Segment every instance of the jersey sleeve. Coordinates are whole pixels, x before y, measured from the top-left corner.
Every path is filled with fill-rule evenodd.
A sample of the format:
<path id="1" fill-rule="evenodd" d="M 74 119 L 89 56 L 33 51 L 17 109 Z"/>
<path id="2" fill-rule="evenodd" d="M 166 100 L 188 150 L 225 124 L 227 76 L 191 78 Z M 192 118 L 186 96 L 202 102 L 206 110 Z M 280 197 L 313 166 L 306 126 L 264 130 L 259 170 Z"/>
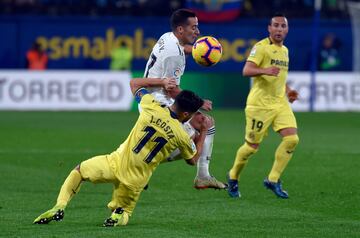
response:
<path id="1" fill-rule="evenodd" d="M 141 101 L 143 96 L 147 94 L 149 94 L 148 90 L 144 88 L 140 88 L 134 93 L 135 99 L 139 104 Z"/>
<path id="2" fill-rule="evenodd" d="M 147 94 L 143 95 L 140 102 L 141 108 L 143 108 L 143 109 L 147 107 L 148 107 L 153 104 L 155 100 L 153 96 L 150 94 Z"/>
<path id="3" fill-rule="evenodd" d="M 180 148 L 179 148 L 181 152 L 181 157 L 185 159 L 186 160 L 192 159 L 195 155 L 197 152 L 196 146 L 193 140 L 188 136 L 187 135 L 187 139 L 183 141 L 183 142 Z"/>
<path id="4" fill-rule="evenodd" d="M 253 62 L 254 63 L 258 66 L 260 65 L 264 58 L 265 54 L 264 46 L 260 44 L 254 45 L 247 59 L 247 61 Z"/>
<path id="5" fill-rule="evenodd" d="M 145 94 L 142 98 L 139 104 L 141 109 L 140 112 L 140 114 L 144 112 L 148 112 L 150 109 L 150 111 L 159 110 L 161 107 L 158 101 L 156 101 L 155 97 L 151 94 Z"/>
<path id="6" fill-rule="evenodd" d="M 162 78 L 169 77 L 174 77 L 178 86 L 180 83 L 180 79 L 183 73 L 183 56 L 179 55 L 175 55 L 177 56 L 170 56 L 166 57 L 163 61 L 163 73 Z"/>

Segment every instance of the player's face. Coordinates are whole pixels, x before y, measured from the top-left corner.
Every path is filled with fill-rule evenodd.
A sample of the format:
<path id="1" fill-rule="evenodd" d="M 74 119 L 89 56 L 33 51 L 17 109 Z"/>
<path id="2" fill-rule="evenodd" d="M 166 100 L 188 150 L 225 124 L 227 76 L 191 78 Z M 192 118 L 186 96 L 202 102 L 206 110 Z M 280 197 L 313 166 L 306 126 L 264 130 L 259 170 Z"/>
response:
<path id="1" fill-rule="evenodd" d="M 268 27 L 269 34 L 272 41 L 277 44 L 282 44 L 288 32 L 288 23 L 286 18 L 284 17 L 274 17 L 273 19 L 272 17 L 271 23 Z"/>
<path id="2" fill-rule="evenodd" d="M 198 26 L 198 21 L 197 17 L 192 17 L 188 18 L 188 24 L 182 27 L 181 36 L 181 42 L 183 45 L 188 44 L 193 44 L 198 37 L 200 33 Z"/>

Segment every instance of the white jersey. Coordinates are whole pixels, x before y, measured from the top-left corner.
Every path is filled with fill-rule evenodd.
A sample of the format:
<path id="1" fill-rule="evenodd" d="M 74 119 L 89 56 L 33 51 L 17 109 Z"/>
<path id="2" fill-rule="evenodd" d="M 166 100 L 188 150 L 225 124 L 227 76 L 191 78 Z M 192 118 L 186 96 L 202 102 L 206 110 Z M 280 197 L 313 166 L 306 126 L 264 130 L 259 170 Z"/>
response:
<path id="1" fill-rule="evenodd" d="M 152 52 L 147 63 L 144 75 L 145 78 L 161 78 L 172 77 L 176 79 L 177 85 L 180 85 L 180 81 L 185 69 L 185 58 L 184 47 L 180 45 L 180 44 L 174 33 L 169 32 L 162 35 L 153 48 Z M 155 98 L 159 102 L 164 105 L 169 106 L 175 101 L 167 95 L 162 87 L 154 87 L 152 88 L 148 88 L 148 90 Z"/>

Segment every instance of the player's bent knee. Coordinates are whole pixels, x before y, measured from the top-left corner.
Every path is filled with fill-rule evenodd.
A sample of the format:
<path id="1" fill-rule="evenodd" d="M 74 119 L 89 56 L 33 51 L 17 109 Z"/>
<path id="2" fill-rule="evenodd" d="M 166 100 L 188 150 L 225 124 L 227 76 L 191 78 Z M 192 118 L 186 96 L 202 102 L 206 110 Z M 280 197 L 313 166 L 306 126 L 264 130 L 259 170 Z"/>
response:
<path id="1" fill-rule="evenodd" d="M 73 169 L 76 170 L 79 172 L 80 172 L 80 164 L 79 164 Z"/>
<path id="2" fill-rule="evenodd" d="M 259 144 L 255 143 L 245 142 L 245 146 L 246 145 L 250 147 L 255 150 L 255 152 L 258 150 L 259 146 Z"/>
<path id="3" fill-rule="evenodd" d="M 205 116 L 209 121 L 210 119 L 210 127 L 214 127 L 215 126 L 215 122 L 214 118 L 208 115 L 202 114 L 203 113 L 198 113 L 194 115 L 190 122 L 190 123 L 195 129 L 199 129 L 200 128 L 202 123 L 203 123 Z"/>
<path id="4" fill-rule="evenodd" d="M 192 117 L 191 121 L 192 123 L 201 124 L 201 122 L 205 119 L 202 119 L 206 116 L 205 115 L 201 113 L 197 113 Z"/>
<path id="5" fill-rule="evenodd" d="M 256 153 L 258 151 L 258 147 L 254 148 L 255 147 L 250 146 L 253 144 L 249 144 L 250 143 L 246 142 L 239 148 L 238 153 L 240 152 L 241 154 L 240 150 L 243 151 L 244 155 L 247 155 L 243 157 L 247 157 L 252 155 Z M 258 146 L 258 144 L 256 145 Z"/>
<path id="6" fill-rule="evenodd" d="M 80 170 L 80 164 L 79 164 L 71 171 L 73 171 L 77 172 L 80 176 L 82 181 L 84 181 L 85 180 L 83 176 L 82 175 L 81 171 Z"/>
<path id="7" fill-rule="evenodd" d="M 299 138 L 297 134 L 293 135 L 283 137 L 283 142 L 287 145 L 285 146 L 289 149 L 295 149 L 297 145 L 299 142 Z"/>
<path id="8" fill-rule="evenodd" d="M 210 121 L 210 125 L 213 126 L 215 125 L 215 121 L 213 117 L 209 115 L 205 114 L 201 114 L 204 115 L 202 116 L 206 118 Z"/>

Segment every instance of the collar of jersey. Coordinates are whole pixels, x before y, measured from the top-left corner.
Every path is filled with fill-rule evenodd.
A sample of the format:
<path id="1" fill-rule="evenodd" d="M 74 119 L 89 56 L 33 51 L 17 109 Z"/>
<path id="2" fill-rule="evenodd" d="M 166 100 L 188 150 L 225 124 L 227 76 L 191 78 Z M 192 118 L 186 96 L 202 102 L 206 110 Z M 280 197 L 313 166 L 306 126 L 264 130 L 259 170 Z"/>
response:
<path id="1" fill-rule="evenodd" d="M 180 43 L 178 38 L 177 38 L 173 32 L 170 32 L 170 37 L 174 39 L 173 40 L 181 47 L 182 51 L 184 48 Z"/>
<path id="2" fill-rule="evenodd" d="M 174 112 L 169 108 L 168 107 L 170 114 L 170 116 L 174 119 L 178 119 L 178 117 L 176 113 Z"/>
<path id="3" fill-rule="evenodd" d="M 282 46 L 277 45 L 273 43 L 270 37 L 268 37 L 269 44 L 274 46 L 277 47 L 282 48 Z"/>

